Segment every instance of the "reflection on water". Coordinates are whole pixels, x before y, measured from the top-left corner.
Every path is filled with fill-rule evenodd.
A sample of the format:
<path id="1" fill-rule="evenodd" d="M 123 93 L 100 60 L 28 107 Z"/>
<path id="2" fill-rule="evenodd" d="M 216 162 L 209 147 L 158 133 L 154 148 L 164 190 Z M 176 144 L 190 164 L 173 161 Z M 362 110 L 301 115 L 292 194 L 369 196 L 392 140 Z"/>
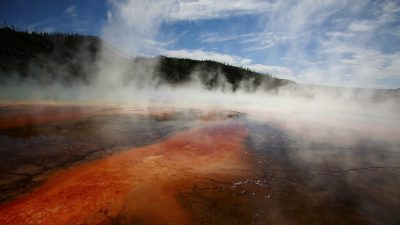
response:
<path id="1" fill-rule="evenodd" d="M 134 110 L 127 108 L 117 109 L 97 110 L 89 116 L 73 118 L 69 116 L 46 121 L 38 119 L 27 125 L 0 129 L 0 185 L 1 191 L 0 222 L 10 224 L 45 224 L 51 221 L 60 224 L 385 224 L 399 224 L 400 196 L 400 141 L 395 137 L 381 136 L 341 126 L 332 126 L 295 120 L 282 121 L 280 117 L 261 120 L 241 112 L 225 110 Z M 15 201 L 9 201 L 32 190 L 45 180 L 44 185 Z M 2 115 L 12 113 L 9 109 L 1 109 Z M 19 108 L 15 113 L 23 113 L 24 109 Z M 69 212 L 59 217 L 62 210 Z"/>
<path id="2" fill-rule="evenodd" d="M 174 132 L 192 126 L 193 122 L 186 117 L 178 117 L 173 120 L 162 118 L 168 115 L 135 115 L 115 114 L 113 115 L 97 115 L 79 120 L 55 122 L 14 128 L 0 129 L 0 178 L 1 192 L 0 201 L 6 200 L 27 191 L 41 182 L 54 170 L 67 167 L 103 157 L 125 148 L 142 146 L 158 142 Z"/>
<path id="3" fill-rule="evenodd" d="M 250 133 L 248 140 L 249 147 L 253 150 L 254 158 L 258 159 L 258 165 L 272 185 L 277 188 L 276 200 L 279 205 L 276 210 L 288 213 L 283 215 L 285 219 L 298 224 L 320 223 L 329 224 L 398 224 L 400 220 L 398 213 L 400 206 L 400 141 L 394 137 L 392 142 L 388 141 L 384 142 L 379 138 L 375 138 L 361 133 L 353 134 L 345 130 L 336 129 L 332 132 L 332 128 L 322 126 L 318 127 L 320 133 L 329 133 L 329 138 L 325 138 L 324 135 L 315 136 L 304 133 L 293 132 L 286 127 L 275 124 L 255 122 L 257 123 L 249 123 Z M 346 131 L 347 138 L 351 137 L 351 141 L 338 138 Z"/>

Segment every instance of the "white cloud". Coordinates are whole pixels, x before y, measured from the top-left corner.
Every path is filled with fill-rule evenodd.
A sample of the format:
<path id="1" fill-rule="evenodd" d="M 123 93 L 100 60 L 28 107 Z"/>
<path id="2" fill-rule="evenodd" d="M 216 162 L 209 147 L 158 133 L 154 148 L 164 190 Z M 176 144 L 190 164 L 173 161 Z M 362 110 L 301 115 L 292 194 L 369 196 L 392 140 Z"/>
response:
<path id="1" fill-rule="evenodd" d="M 295 81 L 318 84 L 352 86 L 363 86 L 374 87 L 383 79 L 400 79 L 400 51 L 385 51 L 383 47 L 389 44 L 380 39 L 388 33 L 399 31 L 399 27 L 393 26 L 393 22 L 400 20 L 400 4 L 396 1 L 365 1 L 337 0 L 319 1 L 306 0 L 302 1 L 294 1 L 273 14 L 265 14 L 264 18 L 265 28 L 263 32 L 282 33 L 286 34 L 287 38 L 282 40 L 285 51 L 281 53 L 285 59 L 291 58 L 290 64 L 295 68 Z"/>
<path id="2" fill-rule="evenodd" d="M 113 17 L 111 12 L 109 11 L 107 11 L 107 19 L 108 21 L 112 21 Z"/>
<path id="3" fill-rule="evenodd" d="M 378 12 L 380 15 L 378 21 L 381 23 L 395 22 L 399 20 L 400 14 L 400 5 L 398 1 L 397 2 L 393 1 L 385 1 L 380 10 L 381 11 L 380 13 Z"/>
<path id="4" fill-rule="evenodd" d="M 327 40 L 322 42 L 320 50 L 321 57 L 326 59 L 323 62 L 317 65 L 309 65 L 300 71 L 297 80 L 308 83 L 344 86 L 373 87 L 377 87 L 379 80 L 389 78 L 399 77 L 400 65 L 400 52 L 390 54 L 386 54 L 376 50 L 349 44 L 346 41 L 334 39 L 332 40 Z"/>
<path id="5" fill-rule="evenodd" d="M 161 23 L 172 23 L 178 21 L 200 20 L 222 18 L 240 15 L 259 14 L 278 9 L 280 1 L 273 2 L 261 0 L 220 0 L 218 1 L 208 0 L 127 0 L 123 1 L 119 0 L 109 0 L 110 5 L 110 9 L 107 14 L 108 22 L 102 31 L 102 36 L 107 40 L 114 43 L 117 47 L 130 46 L 128 52 L 132 54 L 140 54 L 147 51 L 146 43 L 142 41 L 143 39 L 154 40 L 158 37 Z"/>
<path id="6" fill-rule="evenodd" d="M 166 12 L 165 18 L 167 21 L 190 20 L 209 19 L 222 18 L 237 15 L 254 14 L 263 13 L 267 11 L 276 10 L 277 4 L 269 1 L 259 0 L 221 0 L 217 1 L 209 0 L 184 0 L 182 1 L 171 1 L 173 6 L 170 11 Z"/>
<path id="7" fill-rule="evenodd" d="M 241 45 L 246 46 L 245 49 L 247 51 L 264 50 L 272 47 L 286 40 L 287 36 L 279 32 L 257 32 L 259 33 L 252 32 L 254 33 L 235 34 L 229 35 L 225 35 L 221 33 L 205 33 L 200 36 L 199 40 L 204 43 L 220 43 L 234 41 L 236 45 Z"/>
<path id="8" fill-rule="evenodd" d="M 400 5 L 392 1 L 385 1 L 380 6 L 375 8 L 373 13 L 377 15 L 373 15 L 367 19 L 353 21 L 349 26 L 349 30 L 351 31 L 360 32 L 371 32 L 375 30 L 375 29 L 379 29 L 380 26 L 384 26 L 385 24 L 398 21 L 400 18 Z"/>
<path id="9" fill-rule="evenodd" d="M 395 52 L 385 53 L 381 48 L 382 42 L 374 34 L 380 34 L 381 28 L 400 20 L 400 6 L 397 1 L 345 0 L 335 0 L 317 1 L 313 0 L 293 1 L 278 0 L 274 1 L 254 0 L 222 0 L 218 1 L 206 0 L 123 0 L 109 0 L 112 6 L 108 14 L 108 24 L 103 30 L 103 36 L 106 40 L 110 40 L 119 48 L 135 54 L 149 54 L 166 53 L 170 56 L 197 59 L 209 59 L 236 65 L 245 66 L 260 72 L 269 72 L 278 76 L 292 78 L 300 82 L 306 82 L 324 84 L 346 85 L 350 83 L 372 85 L 380 79 L 393 77 L 400 78 L 399 59 L 399 53 Z M 254 64 L 252 60 L 235 55 L 217 53 L 218 50 L 165 50 L 177 41 L 159 34 L 162 23 L 174 23 L 178 21 L 189 21 L 224 18 L 239 15 L 257 15 L 260 19 L 256 25 L 265 27 L 259 31 L 248 33 L 238 33 L 232 32 L 228 35 L 219 33 L 206 33 L 200 36 L 199 41 L 203 43 L 222 44 L 226 42 L 232 42 L 239 47 L 236 54 L 240 54 L 240 50 L 248 52 L 257 51 L 257 55 L 265 55 L 265 59 L 257 59 L 264 61 L 274 58 L 274 66 Z M 394 37 L 400 38 L 398 25 L 391 31 Z M 290 64 L 284 60 L 291 58 Z M 385 32 L 390 32 L 386 27 Z"/>
<path id="10" fill-rule="evenodd" d="M 240 60 L 240 64 L 245 65 L 251 64 L 252 62 L 252 60 L 247 58 L 242 59 Z"/>
<path id="11" fill-rule="evenodd" d="M 247 47 L 246 51 L 263 50 L 268 49 L 275 46 L 275 45 L 287 40 L 288 37 L 280 32 L 266 32 L 262 33 L 258 33 L 248 37 L 248 38 L 241 40 L 240 44 L 245 44 L 250 46 L 251 47 Z"/>
<path id="12" fill-rule="evenodd" d="M 280 66 L 269 66 L 261 64 L 248 64 L 250 65 L 246 65 L 246 67 L 252 70 L 262 73 L 268 73 L 281 78 L 291 79 L 295 78 L 293 76 L 293 72 L 288 68 Z"/>
<path id="13" fill-rule="evenodd" d="M 366 20 L 359 20 L 361 21 L 356 21 L 352 22 L 349 26 L 349 30 L 351 31 L 360 32 L 365 32 L 372 31 L 376 28 L 377 24 L 373 22 Z"/>
<path id="14" fill-rule="evenodd" d="M 238 34 L 226 35 L 219 33 L 205 33 L 201 35 L 200 36 L 199 40 L 204 43 L 218 43 L 230 41 L 234 41 L 240 39 L 248 37 L 249 37 L 253 34 Z"/>
<path id="15" fill-rule="evenodd" d="M 352 38 L 356 35 L 354 33 L 348 32 L 344 32 L 337 31 L 333 32 L 328 32 L 325 34 L 331 38 Z"/>
<path id="16" fill-rule="evenodd" d="M 75 5 L 71 5 L 65 9 L 64 12 L 65 13 L 71 16 L 72 17 L 76 17 L 77 13 L 77 6 Z"/>
<path id="17" fill-rule="evenodd" d="M 126 24 L 139 25 L 138 23 L 144 25 L 155 24 L 163 22 L 167 22 L 210 19 L 223 18 L 232 16 L 263 13 L 277 9 L 279 1 L 274 3 L 269 1 L 259 0 L 221 0 L 217 1 L 209 0 L 139 0 L 128 0 L 124 1 L 116 0 L 110 0 L 111 5 L 113 8 L 121 17 Z"/>
<path id="18" fill-rule="evenodd" d="M 232 65 L 240 65 L 241 60 L 245 60 L 245 62 L 249 62 L 250 59 L 242 59 L 241 57 L 232 55 L 218 53 L 214 52 L 204 51 L 199 49 L 195 50 L 191 50 L 181 49 L 179 50 L 170 50 L 166 51 L 165 55 L 167 56 L 179 58 L 186 58 L 198 60 L 211 60 Z"/>

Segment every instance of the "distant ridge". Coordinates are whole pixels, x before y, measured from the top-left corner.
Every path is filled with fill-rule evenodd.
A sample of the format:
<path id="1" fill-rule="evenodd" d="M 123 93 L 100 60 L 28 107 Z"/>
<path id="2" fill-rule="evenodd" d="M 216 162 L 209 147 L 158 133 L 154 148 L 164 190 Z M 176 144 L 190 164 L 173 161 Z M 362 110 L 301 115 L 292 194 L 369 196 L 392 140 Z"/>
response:
<path id="1" fill-rule="evenodd" d="M 0 31 L 0 83 L 8 80 L 11 76 L 20 79 L 32 79 L 45 84 L 55 81 L 60 82 L 66 85 L 76 83 L 89 84 L 98 67 L 98 59 L 102 47 L 108 51 L 115 51 L 108 47 L 99 37 L 73 34 L 34 32 L 21 31 L 12 27 L 2 27 Z M 202 61 L 189 59 L 173 58 L 162 56 L 151 58 L 140 57 L 134 58 L 127 57 L 122 54 L 114 54 L 119 56 L 118 60 L 130 64 L 133 68 L 142 65 L 156 64 L 152 76 L 158 79 L 160 83 L 176 86 L 190 82 L 194 71 L 205 88 L 212 89 L 225 85 L 228 90 L 235 91 L 241 89 L 251 92 L 260 89 L 267 91 L 276 89 L 295 82 L 287 80 L 276 78 L 269 74 L 261 74 L 244 68 L 240 68 L 209 60 Z M 134 78 L 135 73 L 127 74 L 127 79 Z"/>
<path id="2" fill-rule="evenodd" d="M 75 84 L 91 84 L 97 73 L 104 69 L 104 61 L 101 57 L 102 53 L 110 55 L 113 60 L 125 68 L 122 75 L 122 82 L 128 83 L 133 80 L 147 82 L 151 80 L 151 85 L 158 86 L 166 85 L 174 87 L 178 87 L 198 81 L 205 89 L 235 92 L 239 90 L 247 92 L 265 92 L 276 94 L 283 92 L 289 92 L 299 97 L 313 98 L 322 94 L 331 96 L 336 99 L 344 96 L 348 99 L 369 100 L 376 102 L 384 101 L 388 99 L 394 100 L 400 103 L 400 89 L 376 89 L 335 87 L 301 84 L 289 80 L 277 78 L 269 74 L 262 74 L 245 68 L 241 68 L 209 60 L 195 60 L 160 56 L 151 58 L 143 57 L 130 58 L 112 47 L 98 37 L 78 34 L 51 33 L 22 31 L 13 27 L 2 27 L 0 31 L 0 85 L 12 81 L 22 81 L 26 80 L 33 81 L 43 85 L 55 83 L 67 86 Z M 112 72 L 106 76 L 115 76 Z"/>

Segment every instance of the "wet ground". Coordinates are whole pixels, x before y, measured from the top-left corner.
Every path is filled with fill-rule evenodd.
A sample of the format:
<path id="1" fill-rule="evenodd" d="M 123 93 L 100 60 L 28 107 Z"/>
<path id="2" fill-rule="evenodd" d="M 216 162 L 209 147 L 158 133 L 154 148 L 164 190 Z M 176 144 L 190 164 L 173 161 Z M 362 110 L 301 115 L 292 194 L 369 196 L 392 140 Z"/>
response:
<path id="1" fill-rule="evenodd" d="M 0 223 L 5 224 L 339 224 L 400 224 L 400 142 L 397 134 L 390 130 L 392 136 L 384 138 L 357 130 L 317 123 L 307 123 L 296 120 L 269 117 L 263 113 L 261 119 L 250 112 L 223 110 L 178 109 L 100 106 L 10 104 L 0 106 L 0 186 L 1 190 Z"/>

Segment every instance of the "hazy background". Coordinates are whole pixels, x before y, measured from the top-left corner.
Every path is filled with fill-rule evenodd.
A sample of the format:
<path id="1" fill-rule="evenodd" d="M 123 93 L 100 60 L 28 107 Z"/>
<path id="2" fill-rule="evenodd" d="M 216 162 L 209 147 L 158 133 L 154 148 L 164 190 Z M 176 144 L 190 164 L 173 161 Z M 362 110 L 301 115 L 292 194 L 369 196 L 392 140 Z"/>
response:
<path id="1" fill-rule="evenodd" d="M 242 81 L 234 94 L 223 76 L 218 76 L 218 86 L 211 90 L 204 88 L 200 81 L 203 75 L 200 68 L 191 72 L 191 80 L 180 85 L 167 85 L 154 74 L 160 63 L 156 58 L 132 64 L 133 58 L 139 56 L 153 56 L 162 55 L 198 59 L 209 59 L 270 74 L 280 78 L 287 78 L 303 83 L 359 87 L 399 87 L 400 67 L 399 22 L 400 6 L 397 1 L 348 1 L 336 0 L 320 2 L 308 1 L 265 1 L 253 0 L 215 1 L 118 0 L 78 2 L 64 1 L 56 5 L 50 1 L 20 1 L 16 2 L 4 1 L 2 5 L 1 19 L 32 31 L 63 32 L 74 32 L 97 35 L 105 41 L 93 58 L 89 56 L 84 42 L 76 52 L 76 60 L 84 62 L 88 78 L 86 82 L 66 84 L 55 79 L 44 85 L 34 79 L 19 79 L 17 74 L 8 73 L 0 91 L 2 99 L 25 99 L 148 104 L 199 105 L 213 105 L 221 107 L 256 108 L 299 111 L 303 113 L 333 112 L 343 114 L 381 116 L 398 122 L 399 94 L 382 94 L 383 98 L 374 98 L 375 90 L 336 89 L 322 88 L 303 85 L 286 85 L 268 94 L 262 89 L 248 93 L 247 83 Z M 61 62 L 48 60 L 43 63 L 55 73 L 68 77 L 72 75 Z M 42 69 L 40 57 L 37 64 L 33 63 L 27 73 L 46 74 L 48 70 Z M 59 18 L 55 16 L 56 12 L 63 14 Z"/>
<path id="2" fill-rule="evenodd" d="M 247 67 L 260 72 L 269 72 L 279 77 L 292 79 L 299 82 L 329 85 L 365 87 L 396 88 L 400 86 L 399 72 L 400 62 L 400 34 L 399 21 L 400 9 L 399 2 L 394 0 L 378 1 L 331 0 L 322 2 L 308 1 L 293 1 L 275 0 L 271 1 L 255 0 L 212 1 L 206 0 L 160 1 L 120 0 L 91 0 L 80 2 L 67 0 L 55 2 L 47 0 L 40 1 L 28 0 L 11 1 L 7 0 L 0 3 L 0 20 L 12 24 L 33 30 L 52 32 L 75 32 L 100 36 L 115 47 L 129 55 L 139 54 L 153 56 L 161 54 L 178 57 L 185 57 L 199 59 L 210 59 Z"/>

